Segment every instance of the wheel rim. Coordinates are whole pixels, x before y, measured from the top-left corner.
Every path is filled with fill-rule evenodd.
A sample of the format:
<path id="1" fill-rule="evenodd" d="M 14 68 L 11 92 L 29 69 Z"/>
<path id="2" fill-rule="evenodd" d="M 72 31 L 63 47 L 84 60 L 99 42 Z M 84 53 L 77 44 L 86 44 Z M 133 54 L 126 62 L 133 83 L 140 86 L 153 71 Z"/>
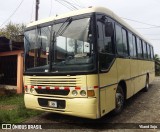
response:
<path id="1" fill-rule="evenodd" d="M 149 83 L 148 78 L 147 76 L 146 83 L 146 89 L 150 88 L 149 87 Z"/>
<path id="2" fill-rule="evenodd" d="M 119 110 L 123 107 L 124 99 L 123 95 L 120 93 L 116 93 L 116 109 Z"/>

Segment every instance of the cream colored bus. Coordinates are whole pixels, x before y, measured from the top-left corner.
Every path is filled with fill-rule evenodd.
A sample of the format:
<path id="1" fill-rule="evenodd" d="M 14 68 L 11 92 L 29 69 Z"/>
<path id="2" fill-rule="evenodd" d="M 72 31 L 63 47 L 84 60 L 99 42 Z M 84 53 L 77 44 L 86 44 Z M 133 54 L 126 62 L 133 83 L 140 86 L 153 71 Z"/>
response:
<path id="1" fill-rule="evenodd" d="M 50 17 L 50 18 L 33 22 L 28 25 L 25 31 L 25 51 L 24 55 L 25 69 L 24 73 L 25 105 L 28 108 L 63 114 L 94 119 L 100 118 L 112 110 L 116 114 L 120 113 L 123 109 L 125 100 L 129 98 L 142 89 L 148 91 L 149 84 L 153 81 L 155 72 L 154 65 L 154 59 L 153 47 L 148 40 L 147 40 L 111 11 L 102 7 L 91 7 L 89 8 L 75 11 L 54 17 Z"/>

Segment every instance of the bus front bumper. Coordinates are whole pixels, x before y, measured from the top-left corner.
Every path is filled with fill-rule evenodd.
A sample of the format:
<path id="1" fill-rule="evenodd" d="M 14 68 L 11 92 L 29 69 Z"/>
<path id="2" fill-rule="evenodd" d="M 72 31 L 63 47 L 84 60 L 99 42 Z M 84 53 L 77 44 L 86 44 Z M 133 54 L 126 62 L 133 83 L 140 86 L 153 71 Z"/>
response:
<path id="1" fill-rule="evenodd" d="M 26 108 L 33 109 L 41 110 L 51 112 L 63 114 L 76 116 L 81 117 L 95 119 L 99 118 L 97 112 L 97 103 L 96 98 L 66 98 L 50 97 L 36 96 L 29 94 L 25 94 L 24 96 L 25 104 Z M 65 102 L 65 107 L 63 108 L 57 108 L 49 107 L 48 102 L 53 100 L 58 101 L 63 102 L 61 101 Z"/>

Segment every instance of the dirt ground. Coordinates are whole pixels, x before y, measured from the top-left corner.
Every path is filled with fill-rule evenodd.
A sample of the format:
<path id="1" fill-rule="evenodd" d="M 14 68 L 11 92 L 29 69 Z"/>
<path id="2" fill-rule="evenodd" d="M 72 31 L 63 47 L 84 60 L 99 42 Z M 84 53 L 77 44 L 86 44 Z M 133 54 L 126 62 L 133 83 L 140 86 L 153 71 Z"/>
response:
<path id="1" fill-rule="evenodd" d="M 71 132 L 71 131 L 75 132 L 80 131 L 96 131 L 94 132 L 101 131 L 119 131 L 119 132 L 123 131 L 127 132 L 134 131 L 134 132 L 141 131 L 145 131 L 143 132 L 149 131 L 160 132 L 160 77 L 156 77 L 155 81 L 150 85 L 150 88 L 148 92 L 143 92 L 141 91 L 128 100 L 127 99 L 126 105 L 123 111 L 120 115 L 113 116 L 112 114 L 108 114 L 102 118 L 97 120 L 93 120 L 81 118 L 70 116 L 51 113 L 47 112 L 39 116 L 30 119 L 24 122 L 25 123 L 30 123 L 43 124 L 45 125 L 42 125 L 47 127 L 47 125 L 53 129 L 41 130 L 42 131 L 57 131 L 55 132 L 66 131 Z M 148 123 L 150 125 L 156 126 L 154 127 L 158 126 L 158 129 L 155 128 L 151 129 L 144 129 L 136 128 L 140 125 L 147 125 L 148 127 Z M 109 129 L 106 127 L 107 125 L 116 126 L 117 129 Z M 129 125 L 130 125 L 132 129 L 128 130 L 130 128 Z M 134 125 L 133 129 L 132 125 Z M 154 124 L 157 123 L 156 125 Z"/>

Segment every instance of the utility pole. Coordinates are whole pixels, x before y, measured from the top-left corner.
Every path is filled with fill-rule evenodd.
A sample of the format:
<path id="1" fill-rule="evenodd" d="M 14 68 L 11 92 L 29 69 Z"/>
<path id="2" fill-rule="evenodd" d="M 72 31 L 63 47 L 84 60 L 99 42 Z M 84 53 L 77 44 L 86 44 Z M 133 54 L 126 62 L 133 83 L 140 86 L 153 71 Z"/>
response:
<path id="1" fill-rule="evenodd" d="M 35 13 L 35 19 L 37 22 L 38 18 L 38 13 L 40 0 L 36 0 Z"/>
<path id="2" fill-rule="evenodd" d="M 39 3 L 40 0 L 36 0 L 35 11 L 35 21 L 39 20 L 38 19 L 38 15 L 39 5 L 40 1 Z M 34 67 L 36 67 L 38 63 L 37 61 L 38 61 L 37 57 L 38 53 L 37 49 L 34 49 L 35 54 L 34 57 Z M 36 35 L 36 41 L 35 42 L 37 46 L 38 40 L 38 35 Z M 37 31 L 36 30 L 36 32 L 37 32 Z"/>

